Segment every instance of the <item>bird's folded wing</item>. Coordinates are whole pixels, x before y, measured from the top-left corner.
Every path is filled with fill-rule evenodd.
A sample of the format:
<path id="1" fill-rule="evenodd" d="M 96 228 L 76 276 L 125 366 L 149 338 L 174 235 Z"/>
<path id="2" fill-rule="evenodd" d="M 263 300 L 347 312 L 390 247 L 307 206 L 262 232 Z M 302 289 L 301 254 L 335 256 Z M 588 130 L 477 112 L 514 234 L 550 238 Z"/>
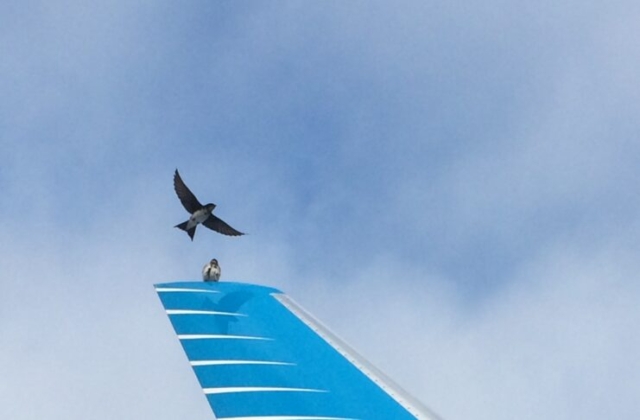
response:
<path id="1" fill-rule="evenodd" d="M 193 213 L 203 207 L 202 205 L 195 196 L 184 183 L 177 169 L 176 170 L 174 176 L 174 188 L 180 200 L 184 207 L 189 213 Z"/>
<path id="2" fill-rule="evenodd" d="M 203 223 L 203 225 L 215 231 L 225 235 L 234 236 L 239 236 L 245 234 L 238 231 L 233 228 L 223 221 L 214 215 L 212 213 Z"/>

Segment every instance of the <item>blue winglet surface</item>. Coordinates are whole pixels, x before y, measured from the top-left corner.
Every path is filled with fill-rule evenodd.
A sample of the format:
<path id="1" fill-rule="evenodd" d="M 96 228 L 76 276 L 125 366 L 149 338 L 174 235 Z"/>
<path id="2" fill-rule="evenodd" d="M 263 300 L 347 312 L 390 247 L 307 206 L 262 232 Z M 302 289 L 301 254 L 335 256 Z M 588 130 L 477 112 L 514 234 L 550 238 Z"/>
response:
<path id="1" fill-rule="evenodd" d="M 249 284 L 224 282 L 220 283 L 180 282 L 159 284 L 155 288 L 217 420 L 373 420 L 438 419 L 434 415 L 358 355 L 349 347 L 292 300 L 277 289 Z"/>

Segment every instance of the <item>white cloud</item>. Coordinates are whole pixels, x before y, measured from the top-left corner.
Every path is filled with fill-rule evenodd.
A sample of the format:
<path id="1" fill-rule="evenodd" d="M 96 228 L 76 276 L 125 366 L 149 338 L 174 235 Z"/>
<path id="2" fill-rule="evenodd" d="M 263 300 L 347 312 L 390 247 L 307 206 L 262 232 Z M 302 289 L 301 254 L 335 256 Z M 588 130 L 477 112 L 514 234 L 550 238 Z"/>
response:
<path id="1" fill-rule="evenodd" d="M 397 261 L 374 261 L 357 276 L 344 280 L 347 285 L 326 289 L 320 277 L 306 296 L 307 305 L 328 324 L 437 412 L 449 419 L 575 418 L 596 418 L 604 416 L 630 420 L 637 415 L 633 395 L 640 385 L 640 372 L 635 356 L 640 350 L 640 341 L 633 332 L 640 319 L 640 311 L 635 303 L 640 293 L 640 285 L 633 280 L 639 267 L 635 257 L 637 245 L 631 235 L 625 238 L 614 237 L 584 249 L 575 249 L 575 244 L 560 242 L 523 267 L 510 287 L 480 303 L 461 299 L 431 274 Z"/>
<path id="2" fill-rule="evenodd" d="M 3 15 L 0 73 L 2 135 L 0 225 L 0 331 L 6 339 L 1 347 L 0 417 L 18 420 L 37 418 L 209 418 L 208 409 L 151 288 L 153 283 L 198 277 L 201 265 L 214 255 L 221 260 L 224 278 L 265 282 L 284 289 L 445 418 L 637 418 L 635 397 L 640 386 L 633 329 L 638 322 L 636 266 L 639 198 L 637 159 L 637 7 L 629 4 L 541 4 L 530 10 L 497 2 L 471 5 L 328 3 L 311 7 L 214 4 L 145 6 L 126 4 L 91 7 L 75 2 L 36 4 L 36 11 L 16 8 Z M 187 216 L 173 195 L 170 176 L 177 166 L 199 197 L 216 201 L 220 216 L 250 236 L 229 239 L 200 230 L 193 243 L 172 226 Z"/>

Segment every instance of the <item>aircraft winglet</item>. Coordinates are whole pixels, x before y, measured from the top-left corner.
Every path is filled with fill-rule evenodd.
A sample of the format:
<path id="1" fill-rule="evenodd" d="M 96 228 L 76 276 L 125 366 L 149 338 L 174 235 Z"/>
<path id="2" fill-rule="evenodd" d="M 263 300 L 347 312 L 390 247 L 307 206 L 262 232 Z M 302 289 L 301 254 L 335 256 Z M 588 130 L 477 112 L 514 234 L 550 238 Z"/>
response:
<path id="1" fill-rule="evenodd" d="M 436 420 L 440 419 L 358 354 L 354 350 L 285 294 L 274 288 L 242 283 L 230 283 L 179 282 L 154 285 L 156 290 L 207 399 L 218 420 L 398 420 L 413 419 Z"/>

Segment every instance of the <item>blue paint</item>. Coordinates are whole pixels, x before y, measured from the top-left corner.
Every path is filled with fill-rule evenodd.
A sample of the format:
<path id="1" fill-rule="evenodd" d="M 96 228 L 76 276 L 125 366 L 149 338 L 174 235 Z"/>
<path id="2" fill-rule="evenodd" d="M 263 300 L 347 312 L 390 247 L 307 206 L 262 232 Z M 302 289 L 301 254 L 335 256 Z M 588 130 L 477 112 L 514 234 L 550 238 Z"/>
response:
<path id="1" fill-rule="evenodd" d="M 169 315 L 170 320 L 177 334 L 209 334 L 227 336 L 241 336 L 262 337 L 269 340 L 214 339 L 180 340 L 189 361 L 218 360 L 241 360 L 283 362 L 296 365 L 261 365 L 257 364 L 202 366 L 194 366 L 193 370 L 203 388 L 257 387 L 297 388 L 324 391 L 318 392 L 284 391 L 270 392 L 233 392 L 206 395 L 217 418 L 260 416 L 312 416 L 370 420 L 399 420 L 421 418 L 414 416 L 283 305 L 273 296 L 282 293 L 278 289 L 248 284 L 223 282 L 219 283 L 182 282 L 156 285 L 156 288 L 196 289 L 220 292 L 213 293 L 158 292 L 165 309 L 204 310 L 238 313 L 247 316 L 209 315 Z"/>

